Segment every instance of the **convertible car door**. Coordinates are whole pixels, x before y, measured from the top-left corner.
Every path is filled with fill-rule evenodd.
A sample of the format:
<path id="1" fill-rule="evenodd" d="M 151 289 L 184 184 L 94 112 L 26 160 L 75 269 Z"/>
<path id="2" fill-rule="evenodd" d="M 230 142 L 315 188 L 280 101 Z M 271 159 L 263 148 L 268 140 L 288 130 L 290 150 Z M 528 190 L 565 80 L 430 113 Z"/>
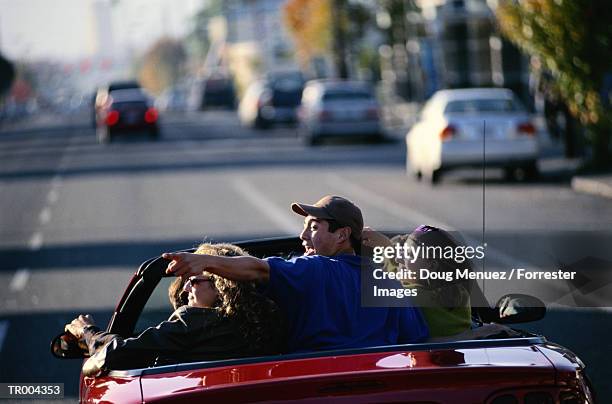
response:
<path id="1" fill-rule="evenodd" d="M 111 372 L 107 376 L 95 378 L 93 377 L 82 376 L 80 384 L 80 403 L 99 403 L 103 402 L 112 403 L 142 403 L 142 399 L 139 376 L 132 376 L 125 373 L 127 372 Z"/>

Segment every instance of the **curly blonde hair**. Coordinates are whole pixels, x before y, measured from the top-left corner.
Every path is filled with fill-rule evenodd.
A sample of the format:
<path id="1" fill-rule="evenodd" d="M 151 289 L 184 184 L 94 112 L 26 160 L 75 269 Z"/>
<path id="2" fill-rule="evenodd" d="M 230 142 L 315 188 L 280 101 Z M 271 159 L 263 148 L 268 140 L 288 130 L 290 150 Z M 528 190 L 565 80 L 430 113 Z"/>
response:
<path id="1" fill-rule="evenodd" d="M 203 272 L 211 277 L 219 298 L 214 307 L 223 317 L 236 319 L 243 334 L 252 344 L 255 349 L 264 348 L 265 340 L 269 340 L 270 333 L 276 333 L 278 329 L 283 329 L 284 322 L 278 306 L 269 299 L 258 292 L 256 283 L 250 282 L 240 282 L 227 279 L 215 274 Z M 202 254 L 222 256 L 248 256 L 249 254 L 240 247 L 226 243 L 213 244 L 209 243 L 203 243 L 196 249 L 195 254 Z M 172 302 L 172 294 L 169 289 L 170 296 Z M 283 341 L 278 341 L 279 345 Z"/>
<path id="2" fill-rule="evenodd" d="M 222 256 L 247 256 L 249 254 L 239 247 L 231 244 L 225 243 L 211 244 L 213 243 L 201 243 L 194 253 L 197 254 L 202 254 Z M 170 285 L 168 291 L 169 300 L 175 310 L 184 305 L 187 305 L 188 301 L 187 297 L 188 293 L 183 290 L 187 278 L 177 277 Z M 214 279 L 215 287 L 219 292 L 219 288 L 216 283 L 219 277 L 213 274 L 206 273 Z"/>

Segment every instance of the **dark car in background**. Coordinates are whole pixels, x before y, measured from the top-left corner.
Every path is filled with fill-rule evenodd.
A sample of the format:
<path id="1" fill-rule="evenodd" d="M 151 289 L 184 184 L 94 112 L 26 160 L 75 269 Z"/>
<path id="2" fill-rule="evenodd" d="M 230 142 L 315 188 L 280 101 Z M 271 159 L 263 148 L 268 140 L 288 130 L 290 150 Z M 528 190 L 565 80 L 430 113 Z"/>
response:
<path id="1" fill-rule="evenodd" d="M 112 91 L 105 95 L 96 106 L 97 137 L 100 143 L 107 143 L 113 140 L 118 134 L 136 133 L 145 132 L 151 139 L 155 139 L 159 138 L 158 113 L 150 97 L 143 90 L 136 88 L 130 88 L 128 89 L 121 89 Z"/>
<path id="2" fill-rule="evenodd" d="M 264 81 L 257 81 L 249 87 L 239 106 L 239 115 L 241 123 L 246 126 L 250 126 L 259 129 L 269 128 L 275 124 L 294 124 L 297 120 L 297 111 L 300 104 L 303 86 L 297 83 L 287 87 Z"/>
<path id="3" fill-rule="evenodd" d="M 141 89 L 141 86 L 139 82 L 135 80 L 122 80 L 120 81 L 113 81 L 106 85 L 98 87 L 93 95 L 92 102 L 92 125 L 94 129 L 97 127 L 97 109 L 101 107 L 107 96 L 112 92 L 116 90 L 133 89 Z"/>
<path id="4" fill-rule="evenodd" d="M 281 73 L 269 73 L 265 78 L 255 82 L 250 85 L 240 103 L 238 112 L 240 120 L 243 125 L 261 129 L 268 128 L 275 124 L 292 124 L 297 122 L 297 111 L 301 103 L 302 92 L 304 85 L 304 79 L 300 72 L 285 72 Z"/>
<path id="5" fill-rule="evenodd" d="M 205 110 L 211 108 L 215 108 L 234 109 L 236 105 L 236 99 L 235 90 L 232 78 L 228 75 L 222 74 L 213 74 L 197 82 L 192 88 L 191 103 L 194 110 Z"/>

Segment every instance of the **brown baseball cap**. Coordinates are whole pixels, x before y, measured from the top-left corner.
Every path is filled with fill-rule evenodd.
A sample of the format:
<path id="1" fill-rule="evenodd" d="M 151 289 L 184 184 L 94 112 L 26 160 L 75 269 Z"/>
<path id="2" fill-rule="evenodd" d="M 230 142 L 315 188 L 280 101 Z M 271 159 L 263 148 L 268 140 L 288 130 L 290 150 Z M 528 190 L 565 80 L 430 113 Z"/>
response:
<path id="1" fill-rule="evenodd" d="M 338 196 L 326 195 L 313 205 L 309 205 L 300 203 L 293 203 L 290 208 L 296 213 L 303 216 L 310 215 L 317 218 L 324 219 L 333 220 L 342 226 L 347 226 L 351 228 L 352 236 L 356 239 L 360 241 L 364 223 L 361 210 L 354 204 L 346 198 Z"/>

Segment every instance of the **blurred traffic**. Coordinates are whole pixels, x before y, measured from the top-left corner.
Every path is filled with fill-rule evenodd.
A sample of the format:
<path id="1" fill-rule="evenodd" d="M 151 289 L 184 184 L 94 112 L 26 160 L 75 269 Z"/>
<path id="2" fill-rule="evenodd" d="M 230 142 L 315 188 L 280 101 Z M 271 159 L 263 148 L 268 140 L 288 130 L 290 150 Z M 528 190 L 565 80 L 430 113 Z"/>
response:
<path id="1" fill-rule="evenodd" d="M 81 25 L 94 31 L 87 44 L 77 35 L 66 36 L 75 42 L 69 58 L 50 50 L 51 39 L 24 40 L 25 31 L 10 21 L 2 26 L 6 38 L 22 38 L 14 44 L 6 40 L 3 47 L 3 93 L 0 103 L 0 122 L 7 125 L 43 114 L 77 115 L 90 108 L 91 93 L 96 92 L 91 118 L 100 141 L 105 144 L 119 128 L 148 131 L 154 139 L 158 134 L 157 122 L 163 115 L 220 109 L 235 110 L 242 125 L 270 131 L 279 125 L 295 125 L 306 144 L 315 145 L 331 138 L 402 137 L 407 134 L 409 169 L 420 178 L 424 174 L 435 183 L 443 170 L 476 164 L 481 160 L 476 143 L 485 141 L 480 122 L 488 122 L 491 137 L 514 137 L 511 132 L 526 135 L 507 144 L 522 151 L 508 151 L 505 144 L 490 142 L 488 164 L 503 166 L 508 178 L 536 178 L 541 146 L 555 145 L 568 158 L 582 157 L 600 167 L 609 155 L 609 126 L 610 72 L 600 68 L 598 59 L 583 60 L 601 73 L 596 93 L 569 95 L 554 61 L 564 55 L 529 52 L 528 37 L 523 38 L 511 29 L 519 8 L 495 1 L 351 1 L 343 0 L 189 1 L 177 6 L 165 0 L 145 11 L 138 0 L 122 1 L 93 0 L 74 8 L 68 16 L 82 15 Z M 468 92 L 439 92 L 446 89 L 481 88 L 506 88 L 512 99 L 512 111 L 499 112 L 461 101 L 474 96 Z M 136 112 L 120 111 L 125 101 L 110 107 L 110 92 L 121 87 L 140 87 L 154 98 L 138 101 L 145 106 L 138 122 L 133 122 Z M 455 100 L 444 108 L 440 106 L 442 94 L 453 94 Z M 20 9 L 7 8 L 6 15 L 19 17 Z M 434 113 L 432 105 L 447 109 L 441 114 Z M 50 14 L 50 22 L 62 17 Z M 541 20 L 533 24 L 557 23 Z M 510 155 L 498 154 L 504 148 Z"/>

